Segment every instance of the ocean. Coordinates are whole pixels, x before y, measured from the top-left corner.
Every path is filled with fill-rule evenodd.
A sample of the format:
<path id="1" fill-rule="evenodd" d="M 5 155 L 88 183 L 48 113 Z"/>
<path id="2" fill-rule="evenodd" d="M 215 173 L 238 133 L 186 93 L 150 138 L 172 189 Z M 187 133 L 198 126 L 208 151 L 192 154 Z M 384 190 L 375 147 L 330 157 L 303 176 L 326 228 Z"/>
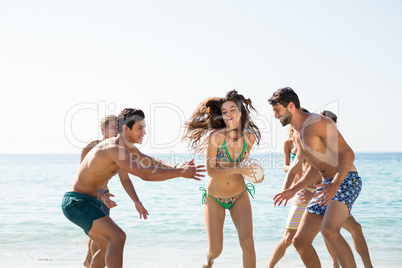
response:
<path id="1" fill-rule="evenodd" d="M 81 267 L 86 255 L 88 238 L 81 229 L 74 225 L 65 218 L 60 207 L 62 197 L 71 185 L 78 168 L 79 155 L 0 155 L 0 186 L 1 192 L 0 213 L 0 267 Z M 111 217 L 128 234 L 124 254 L 124 267 L 156 267 L 160 268 L 179 267 L 201 267 L 204 261 L 207 242 L 201 203 L 201 193 L 198 188 L 207 184 L 207 177 L 201 181 L 179 178 L 163 182 L 146 182 L 136 177 L 131 177 L 139 197 L 150 214 L 148 220 L 141 220 L 131 200 L 125 192 L 117 176 L 110 181 L 109 187 L 118 206 L 111 210 Z M 399 192 L 402 187 L 402 153 L 357 153 L 355 163 L 363 182 L 363 189 L 353 208 L 352 213 L 357 221 L 362 225 L 374 267 L 399 267 L 402 260 L 402 196 Z M 261 160 L 265 168 L 265 179 L 263 183 L 255 185 L 256 190 L 255 197 L 252 201 L 255 245 L 257 256 L 257 267 L 266 267 L 273 249 L 284 233 L 289 207 L 273 207 L 273 196 L 280 191 L 285 174 L 282 169 L 283 155 L 272 153 L 266 154 L 258 153 L 250 156 Z M 227 268 L 242 267 L 242 256 L 235 228 L 227 211 L 224 232 L 224 246 L 222 254 L 215 262 L 214 267 Z M 295 249 L 291 245 L 277 267 L 304 267 L 302 262 Z M 321 234 L 318 234 L 314 243 L 323 267 L 332 267 L 331 259 L 325 248 Z M 165 161 L 176 163 L 191 159 L 191 154 L 170 154 L 151 155 Z M 363 267 L 362 261 L 354 249 L 350 234 L 342 229 L 343 235 L 352 247 L 358 267 Z M 203 156 L 196 155 L 195 161 L 200 164 L 204 162 Z"/>

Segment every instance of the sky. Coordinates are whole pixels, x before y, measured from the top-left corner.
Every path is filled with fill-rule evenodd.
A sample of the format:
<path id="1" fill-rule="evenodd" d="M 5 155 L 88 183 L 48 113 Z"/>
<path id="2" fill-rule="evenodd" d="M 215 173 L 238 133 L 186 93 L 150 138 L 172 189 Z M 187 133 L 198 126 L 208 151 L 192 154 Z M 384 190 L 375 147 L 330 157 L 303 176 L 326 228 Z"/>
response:
<path id="1" fill-rule="evenodd" d="M 402 2 L 397 0 L 282 1 L 174 1 L 39 1 L 0 0 L 0 110 L 2 117 L 0 136 L 0 153 L 69 153 L 78 154 L 87 143 L 100 138 L 99 120 L 106 115 L 119 113 L 123 108 L 140 108 L 146 113 L 147 136 L 139 147 L 144 153 L 188 152 L 186 144 L 181 141 L 184 131 L 184 125 L 200 102 L 212 97 L 224 97 L 228 91 L 235 89 L 251 100 L 258 113 L 253 113 L 253 118 L 261 130 L 262 140 L 256 152 L 281 152 L 287 131 L 274 117 L 267 99 L 280 87 L 291 86 L 298 95 L 302 106 L 315 113 L 328 108 L 338 115 L 340 132 L 355 152 L 402 152 L 400 114 L 402 95 Z"/>

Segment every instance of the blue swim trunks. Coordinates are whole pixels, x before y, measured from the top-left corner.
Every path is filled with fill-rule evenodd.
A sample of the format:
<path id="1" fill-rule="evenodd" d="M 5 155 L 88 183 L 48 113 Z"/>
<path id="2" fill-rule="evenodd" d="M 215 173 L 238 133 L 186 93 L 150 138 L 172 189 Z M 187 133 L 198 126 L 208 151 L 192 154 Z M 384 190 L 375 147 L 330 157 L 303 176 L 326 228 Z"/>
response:
<path id="1" fill-rule="evenodd" d="M 62 209 L 65 216 L 72 222 L 82 228 L 87 235 L 91 229 L 94 221 L 107 215 L 102 206 L 103 202 L 95 197 L 86 194 L 75 192 L 66 192 L 63 198 L 62 203 Z"/>
<path id="2" fill-rule="evenodd" d="M 359 176 L 357 172 L 349 172 L 344 180 L 339 187 L 337 192 L 335 196 L 334 196 L 332 200 L 336 200 L 343 203 L 347 205 L 349 210 L 349 214 L 351 213 L 352 207 L 355 201 L 360 193 L 362 186 L 362 180 Z M 323 189 L 322 187 L 318 187 L 316 193 L 316 194 L 310 202 L 307 208 L 307 212 L 313 213 L 324 216 L 327 206 L 320 205 L 315 203 L 321 196 L 320 193 Z M 333 178 L 323 181 L 322 184 L 328 184 L 332 182 Z"/>

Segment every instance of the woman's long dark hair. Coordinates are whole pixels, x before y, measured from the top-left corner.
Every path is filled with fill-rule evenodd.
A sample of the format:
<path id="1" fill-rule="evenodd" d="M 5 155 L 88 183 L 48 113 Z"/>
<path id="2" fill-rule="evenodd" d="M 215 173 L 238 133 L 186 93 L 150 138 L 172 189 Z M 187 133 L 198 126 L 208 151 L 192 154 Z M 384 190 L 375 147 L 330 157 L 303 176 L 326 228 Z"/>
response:
<path id="1" fill-rule="evenodd" d="M 246 98 L 235 90 L 233 90 L 228 92 L 225 98 L 211 98 L 203 102 L 198 106 L 188 122 L 185 125 L 187 131 L 183 139 L 189 139 L 189 147 L 197 153 L 205 150 L 208 142 L 208 134 L 209 134 L 217 130 L 225 128 L 226 126 L 222 116 L 221 108 L 222 104 L 228 101 L 232 101 L 235 102 L 241 114 L 238 131 L 240 134 L 245 130 L 255 135 L 256 137 L 257 144 L 259 144 L 261 137 L 258 127 L 255 125 L 250 117 L 251 110 L 257 111 L 252 105 L 252 101 Z"/>

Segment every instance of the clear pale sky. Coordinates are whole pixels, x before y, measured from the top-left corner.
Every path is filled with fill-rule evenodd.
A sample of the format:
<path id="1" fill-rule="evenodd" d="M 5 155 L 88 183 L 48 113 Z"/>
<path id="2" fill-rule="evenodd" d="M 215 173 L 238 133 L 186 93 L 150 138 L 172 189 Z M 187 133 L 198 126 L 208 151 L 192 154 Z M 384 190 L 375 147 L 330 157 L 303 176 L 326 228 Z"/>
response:
<path id="1" fill-rule="evenodd" d="M 235 89 L 251 99 L 258 112 L 255 118 L 263 136 L 259 152 L 280 152 L 287 132 L 274 117 L 267 100 L 278 87 L 290 86 L 298 93 L 302 106 L 315 113 L 328 108 L 339 115 L 339 130 L 355 152 L 402 152 L 400 115 L 402 94 L 402 1 L 345 0 L 337 1 L 139 1 L 37 1 L 0 0 L 0 109 L 2 120 L 0 135 L 0 153 L 79 153 L 82 146 L 91 141 L 100 138 L 99 119 L 108 114 L 117 114 L 125 107 L 141 108 L 146 114 L 148 136 L 141 147 L 145 153 L 187 152 L 187 147 L 179 141 L 183 133 L 183 125 L 200 102 L 210 97 L 223 97 L 227 91 Z"/>

